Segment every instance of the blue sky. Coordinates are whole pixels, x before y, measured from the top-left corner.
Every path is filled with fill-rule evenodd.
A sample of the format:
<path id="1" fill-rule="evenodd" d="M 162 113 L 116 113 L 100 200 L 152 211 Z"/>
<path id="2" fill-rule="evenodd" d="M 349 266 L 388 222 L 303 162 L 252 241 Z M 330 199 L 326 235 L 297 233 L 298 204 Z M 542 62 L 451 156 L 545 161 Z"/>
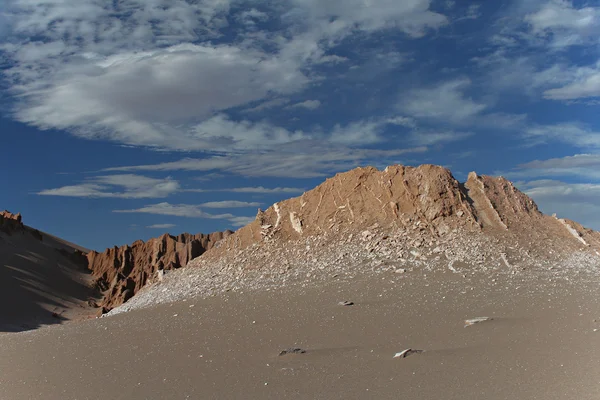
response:
<path id="1" fill-rule="evenodd" d="M 4 150 L 0 162 L 3 189 L 0 195 L 0 208 L 22 212 L 28 224 L 96 250 L 166 233 L 205 232 L 236 228 L 252 220 L 258 208 L 302 193 L 334 174 L 361 165 L 434 163 L 446 166 L 462 181 L 470 171 L 505 175 L 535 199 L 543 211 L 576 220 L 600 230 L 600 3 L 596 1 L 538 0 L 489 1 L 369 0 L 320 1 L 316 0 L 117 0 L 6 0 L 0 4 L 0 128 Z"/>

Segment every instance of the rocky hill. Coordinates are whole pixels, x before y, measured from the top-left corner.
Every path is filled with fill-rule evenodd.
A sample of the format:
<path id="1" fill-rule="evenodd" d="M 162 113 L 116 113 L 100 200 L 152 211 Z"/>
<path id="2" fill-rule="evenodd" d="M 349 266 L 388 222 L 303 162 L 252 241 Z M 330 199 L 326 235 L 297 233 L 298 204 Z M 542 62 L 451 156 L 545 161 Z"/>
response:
<path id="1" fill-rule="evenodd" d="M 99 294 L 92 287 L 87 269 L 86 250 L 78 246 L 23 224 L 21 215 L 5 211 L 0 213 L 0 303 L 4 305 L 0 309 L 0 332 L 26 330 L 67 320 L 87 318 L 93 315 L 92 305 Z"/>
<path id="2" fill-rule="evenodd" d="M 101 253 L 92 251 L 87 254 L 88 265 L 97 286 L 103 293 L 103 297 L 98 305 L 103 313 L 123 303 L 133 296 L 145 285 L 161 278 L 165 272 L 185 266 L 189 261 L 201 255 L 206 251 L 212 248 L 216 242 L 230 235 L 232 231 L 193 235 L 186 233 L 176 236 L 165 234 L 157 238 L 151 239 L 146 242 L 140 240 L 125 246 L 110 248 Z"/>
<path id="3" fill-rule="evenodd" d="M 223 291 L 273 287 L 294 283 L 305 284 L 309 281 L 336 278 L 362 273 L 406 272 L 415 269 L 443 270 L 463 274 L 480 272 L 518 274 L 524 271 L 560 271 L 566 275 L 574 271 L 600 271 L 600 233 L 587 229 L 574 222 L 542 214 L 532 199 L 520 191 L 510 182 L 502 177 L 480 176 L 472 172 L 465 183 L 458 182 L 446 168 L 432 165 L 413 167 L 395 165 L 380 171 L 373 167 L 359 168 L 335 176 L 299 197 L 280 202 L 257 214 L 255 221 L 224 238 L 201 257 L 192 260 L 186 268 L 149 287 L 125 305 L 121 310 L 198 295 L 208 296 Z"/>
<path id="4" fill-rule="evenodd" d="M 395 165 L 380 171 L 373 167 L 359 168 L 339 174 L 299 197 L 277 203 L 265 211 L 259 211 L 255 221 L 239 230 L 225 241 L 217 253 L 244 248 L 250 245 L 272 240 L 283 241 L 324 234 L 333 234 L 339 231 L 357 231 L 377 223 L 383 227 L 410 231 L 416 225 L 433 237 L 441 237 L 458 228 L 466 232 L 484 232 L 497 235 L 506 232 L 516 235 L 540 235 L 544 237 L 551 233 L 570 246 L 584 243 L 598 247 L 600 243 L 600 233 L 589 230 L 571 221 L 562 220 L 542 214 L 533 200 L 519 190 L 509 181 L 502 177 L 479 176 L 472 171 L 464 184 L 457 181 L 448 169 L 433 165 L 410 167 Z"/>

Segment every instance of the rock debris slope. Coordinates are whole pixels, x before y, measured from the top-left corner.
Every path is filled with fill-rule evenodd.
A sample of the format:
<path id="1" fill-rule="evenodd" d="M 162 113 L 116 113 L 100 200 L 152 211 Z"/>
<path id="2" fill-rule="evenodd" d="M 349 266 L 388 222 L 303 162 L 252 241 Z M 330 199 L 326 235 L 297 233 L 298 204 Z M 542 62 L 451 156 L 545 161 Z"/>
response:
<path id="1" fill-rule="evenodd" d="M 232 231 L 207 234 L 198 234 L 194 235 L 186 233 L 176 236 L 165 234 L 157 238 L 151 239 L 146 242 L 140 240 L 135 242 L 131 246 L 127 245 L 119 247 L 110 248 L 101 253 L 92 251 L 87 254 L 88 264 L 97 286 L 104 294 L 99 306 L 104 313 L 128 300 L 141 288 L 155 279 L 159 279 L 165 272 L 185 266 L 192 259 L 201 255 L 218 241 L 228 236 Z"/>
<path id="2" fill-rule="evenodd" d="M 542 214 L 532 200 L 503 177 L 478 176 L 473 171 L 463 185 L 446 168 L 432 165 L 413 167 L 395 165 L 380 171 L 373 167 L 359 168 L 336 175 L 302 196 L 277 203 L 264 211 L 259 210 L 255 221 L 217 242 L 212 249 L 189 263 L 188 267 L 143 290 L 115 313 L 162 302 L 176 300 L 195 295 L 209 296 L 222 291 L 264 288 L 324 279 L 351 277 L 358 273 L 403 273 L 418 269 L 437 269 L 465 274 L 478 272 L 519 274 L 532 270 L 547 271 L 553 268 L 564 274 L 600 271 L 600 233 L 587 229 L 576 223 Z"/>

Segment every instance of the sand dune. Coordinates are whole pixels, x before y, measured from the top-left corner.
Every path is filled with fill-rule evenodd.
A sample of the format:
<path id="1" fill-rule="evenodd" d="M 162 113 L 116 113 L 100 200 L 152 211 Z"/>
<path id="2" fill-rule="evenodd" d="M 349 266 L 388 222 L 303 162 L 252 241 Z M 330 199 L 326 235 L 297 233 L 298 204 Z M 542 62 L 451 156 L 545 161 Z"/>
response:
<path id="1" fill-rule="evenodd" d="M 85 249 L 50 235 L 40 232 L 41 240 L 37 232 L 25 226 L 23 229 L 9 234 L 0 232 L 0 294 L 0 332 L 11 332 L 32 329 L 45 325 L 73 319 L 83 318 L 95 312 L 86 302 L 95 296 L 87 270 L 85 257 L 75 251 L 85 251 Z"/>

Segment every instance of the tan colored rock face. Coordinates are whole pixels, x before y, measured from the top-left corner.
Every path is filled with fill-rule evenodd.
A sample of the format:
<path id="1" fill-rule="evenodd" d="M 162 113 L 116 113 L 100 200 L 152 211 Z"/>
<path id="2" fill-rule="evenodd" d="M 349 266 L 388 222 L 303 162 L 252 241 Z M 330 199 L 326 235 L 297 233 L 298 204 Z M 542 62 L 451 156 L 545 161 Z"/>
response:
<path id="1" fill-rule="evenodd" d="M 183 234 L 176 236 L 164 235 L 146 242 L 136 241 L 130 246 L 115 247 L 100 253 L 93 251 L 87 254 L 89 268 L 98 286 L 104 293 L 104 297 L 100 305 L 105 312 L 125 302 L 148 283 L 157 278 L 159 271 L 167 271 L 185 266 L 192 259 L 199 256 L 212 247 L 220 240 L 229 235 L 231 231 L 206 235 L 202 234 L 193 235 Z"/>
<path id="2" fill-rule="evenodd" d="M 229 291 L 261 290 L 299 284 L 304 285 L 335 279 L 353 279 L 359 274 L 375 274 L 396 273 L 395 278 L 416 270 L 447 271 L 466 276 L 479 273 L 518 275 L 527 271 L 536 271 L 536 279 L 556 267 L 566 273 L 597 272 L 600 265 L 600 233 L 585 229 L 581 225 L 542 214 L 531 199 L 502 177 L 479 176 L 472 172 L 465 184 L 459 183 L 447 169 L 432 165 L 409 167 L 395 165 L 380 171 L 372 167 L 360 168 L 336 175 L 302 196 L 279 202 L 264 211 L 259 210 L 254 221 L 222 240 L 220 244 L 190 262 L 186 268 L 168 275 L 157 286 L 152 286 L 112 312 L 116 313 L 196 296 L 211 296 Z"/>
<path id="3" fill-rule="evenodd" d="M 305 193 L 300 197 L 280 202 L 259 215 L 256 221 L 236 233 L 244 244 L 260 238 L 260 231 L 265 231 L 263 236 L 269 236 L 276 233 L 281 236 L 289 238 L 326 232 L 340 225 L 364 226 L 377 222 L 383 224 L 398 223 L 402 224 L 411 218 L 434 221 L 441 217 L 453 215 L 457 211 L 466 207 L 461 201 L 458 184 L 447 170 L 440 167 L 426 166 L 420 169 L 398 166 L 394 166 L 381 173 L 373 168 L 360 168 L 335 176 L 313 190 Z M 451 193 L 448 197 L 441 198 L 438 193 Z M 289 214 L 290 218 L 280 218 Z"/>
<path id="4" fill-rule="evenodd" d="M 502 177 L 479 176 L 472 171 L 465 184 L 459 183 L 446 168 L 433 165 L 423 165 L 416 167 L 393 165 L 382 171 L 372 167 L 358 168 L 329 178 L 322 184 L 298 197 L 277 203 L 264 211 L 259 211 L 255 221 L 239 230 L 225 240 L 223 246 L 210 252 L 212 256 L 217 257 L 225 252 L 265 241 L 275 241 L 283 242 L 311 236 L 347 231 L 358 231 L 374 224 L 383 227 L 409 230 L 416 225 L 419 230 L 426 230 L 434 236 L 441 236 L 457 228 L 469 231 L 482 231 L 499 236 L 505 232 L 543 241 L 549 234 L 563 238 L 571 245 L 574 240 L 580 245 L 583 241 L 579 240 L 556 219 L 542 214 L 532 199 L 514 187 L 511 182 Z M 585 243 L 598 243 L 600 234 L 586 229 L 577 224 L 571 224 L 579 236 L 588 238 Z"/>
<path id="5" fill-rule="evenodd" d="M 431 165 L 425 165 L 415 168 L 396 165 L 381 171 L 371 167 L 355 169 L 326 180 L 323 184 L 299 197 L 283 201 L 258 214 L 254 222 L 236 232 L 221 249 L 229 247 L 243 247 L 263 239 L 267 240 L 276 236 L 283 239 L 291 239 L 334 231 L 339 228 L 350 228 L 357 229 L 377 223 L 382 226 L 404 227 L 420 220 L 426 228 L 434 232 L 446 232 L 450 226 L 464 226 L 470 229 L 478 229 L 473 207 L 466 199 L 466 192 L 448 170 L 442 167 Z"/>

